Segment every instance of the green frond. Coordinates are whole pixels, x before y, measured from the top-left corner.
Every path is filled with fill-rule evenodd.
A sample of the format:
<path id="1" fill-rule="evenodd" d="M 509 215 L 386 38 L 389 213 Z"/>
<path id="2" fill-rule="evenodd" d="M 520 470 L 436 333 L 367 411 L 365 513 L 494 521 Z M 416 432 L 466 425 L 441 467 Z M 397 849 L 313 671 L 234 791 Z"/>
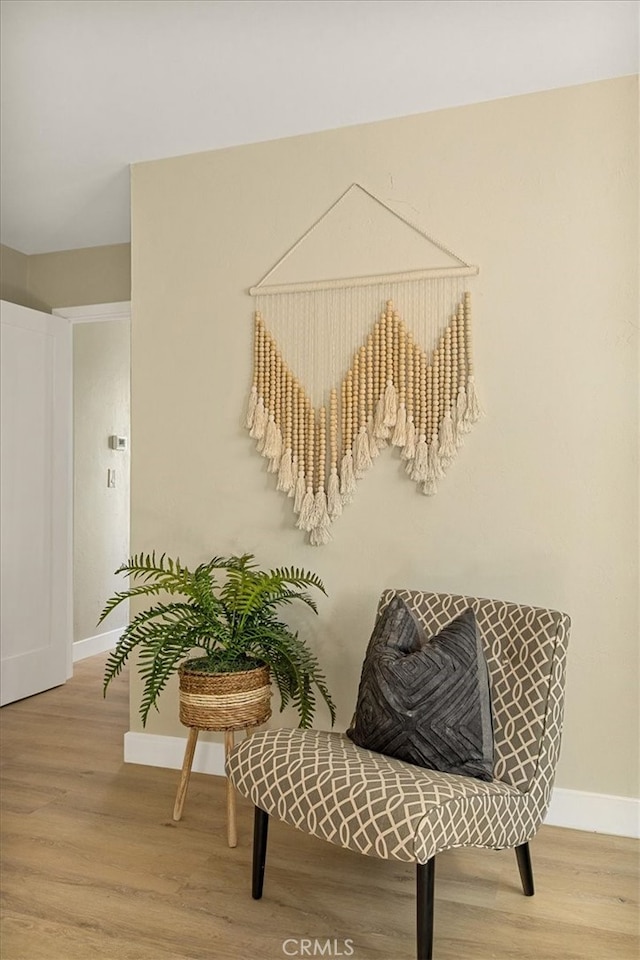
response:
<path id="1" fill-rule="evenodd" d="M 318 612 L 317 604 L 309 594 L 294 590 L 283 590 L 275 596 L 265 601 L 265 605 L 270 608 L 274 608 L 281 604 L 292 604 L 295 600 L 299 600 L 307 605 L 317 614 Z"/>
<path id="2" fill-rule="evenodd" d="M 197 569 L 209 570 L 216 569 L 225 569 L 229 566 L 230 558 L 215 556 L 208 561 L 200 565 Z"/>
<path id="3" fill-rule="evenodd" d="M 252 570 L 256 570 L 258 565 L 253 554 L 244 554 L 243 555 L 230 557 L 228 561 L 228 567 L 231 568 L 251 571 Z"/>
<path id="4" fill-rule="evenodd" d="M 314 586 L 326 595 L 326 591 L 323 582 L 316 574 L 297 568 L 292 567 L 288 568 L 277 568 L 270 571 L 271 576 L 278 579 L 283 583 L 288 583 L 294 586 Z"/>
<path id="5" fill-rule="evenodd" d="M 183 592 L 188 594 L 192 582 L 193 574 L 177 560 L 169 559 L 164 553 L 157 561 L 155 552 L 150 555 L 140 554 L 133 556 L 129 559 L 116 570 L 116 574 L 123 574 L 133 580 L 141 580 L 143 584 L 151 583 L 152 587 L 157 586 L 161 587 L 168 592 Z"/>
<path id="6" fill-rule="evenodd" d="M 144 584 L 127 590 L 118 592 L 111 597 L 107 602 L 97 622 L 99 624 L 122 602 L 138 596 L 150 596 L 173 592 L 160 585 L 150 585 Z"/>
<path id="7" fill-rule="evenodd" d="M 267 627 L 255 628 L 255 632 L 247 638 L 254 656 L 263 660 L 272 667 L 281 695 L 284 689 L 298 710 L 301 726 L 309 726 L 315 710 L 315 697 L 312 687 L 316 687 L 327 705 L 333 722 L 335 722 L 335 706 L 329 693 L 325 677 L 320 668 L 317 658 L 300 638 L 283 624 L 275 623 Z"/>
<path id="8" fill-rule="evenodd" d="M 175 673 L 178 666 L 185 658 L 184 643 L 177 640 L 173 642 L 168 638 L 154 650 L 151 646 L 141 651 L 138 667 L 141 677 L 144 681 L 143 691 L 139 709 L 144 727 L 151 708 L 157 709 L 157 702 L 171 676 Z"/>

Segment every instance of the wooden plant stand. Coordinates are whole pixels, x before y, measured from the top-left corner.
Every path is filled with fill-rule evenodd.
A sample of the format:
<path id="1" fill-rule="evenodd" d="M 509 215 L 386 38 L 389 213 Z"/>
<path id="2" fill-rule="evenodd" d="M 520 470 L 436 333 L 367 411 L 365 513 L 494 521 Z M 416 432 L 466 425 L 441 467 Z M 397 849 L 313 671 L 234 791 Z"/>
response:
<path id="1" fill-rule="evenodd" d="M 234 734 L 236 730 L 244 730 L 248 736 L 251 729 L 265 722 L 271 715 L 271 691 L 268 667 L 262 666 L 245 671 L 216 674 L 200 668 L 198 660 L 183 663 L 179 669 L 180 720 L 189 730 L 173 816 L 174 821 L 181 820 L 198 736 L 201 731 L 224 732 L 225 763 L 234 745 Z M 227 838 L 229 847 L 235 847 L 237 843 L 235 790 L 227 779 Z"/>
<path id="2" fill-rule="evenodd" d="M 173 821 L 180 821 L 182 817 L 198 736 L 203 728 L 190 727 L 186 746 L 178 789 L 174 806 Z M 237 844 L 236 812 L 235 791 L 229 779 L 227 778 L 226 794 L 227 816 L 227 840 L 229 848 L 235 848 Z M 225 762 L 234 744 L 234 730 L 226 729 L 224 733 L 225 737 Z M 249 735 L 249 730 L 245 728 L 245 733 Z"/>

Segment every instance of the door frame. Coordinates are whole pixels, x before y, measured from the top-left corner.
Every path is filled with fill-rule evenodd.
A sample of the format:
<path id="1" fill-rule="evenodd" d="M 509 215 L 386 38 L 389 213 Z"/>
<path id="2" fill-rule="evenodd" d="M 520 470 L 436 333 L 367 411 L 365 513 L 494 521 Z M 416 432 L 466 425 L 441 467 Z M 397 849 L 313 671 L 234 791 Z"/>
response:
<path id="1" fill-rule="evenodd" d="M 63 307 L 52 309 L 52 314 L 66 319 L 72 324 L 98 322 L 109 320 L 131 319 L 131 301 L 115 302 L 67 307 Z"/>

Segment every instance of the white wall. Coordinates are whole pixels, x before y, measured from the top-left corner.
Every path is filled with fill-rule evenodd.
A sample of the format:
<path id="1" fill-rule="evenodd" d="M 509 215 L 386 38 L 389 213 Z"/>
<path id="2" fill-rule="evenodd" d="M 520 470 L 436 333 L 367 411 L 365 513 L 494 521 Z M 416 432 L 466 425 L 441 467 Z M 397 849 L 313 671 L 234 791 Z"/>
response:
<path id="1" fill-rule="evenodd" d="M 74 371 L 74 639 L 76 643 L 124 626 L 127 621 L 127 608 L 116 609 L 98 628 L 97 620 L 108 597 L 122 586 L 120 578 L 114 577 L 114 572 L 129 555 L 130 455 L 130 323 L 127 318 L 100 322 L 75 323 L 73 331 Z M 126 452 L 117 452 L 108 447 L 111 434 L 126 436 L 129 444 Z M 116 471 L 116 488 L 107 488 L 107 469 Z"/>

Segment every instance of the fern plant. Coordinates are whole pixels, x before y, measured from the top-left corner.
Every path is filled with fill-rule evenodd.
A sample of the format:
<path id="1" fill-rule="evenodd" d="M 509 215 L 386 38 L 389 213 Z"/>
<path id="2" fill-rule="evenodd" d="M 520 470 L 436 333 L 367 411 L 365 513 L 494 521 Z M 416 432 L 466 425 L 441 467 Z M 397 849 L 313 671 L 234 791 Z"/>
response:
<path id="1" fill-rule="evenodd" d="M 323 583 L 315 574 L 296 568 L 259 569 L 253 555 L 215 557 L 192 570 L 163 553 L 157 560 L 155 553 L 131 556 L 116 572 L 130 578 L 131 586 L 109 598 L 100 617 L 99 624 L 123 601 L 139 597 L 158 597 L 152 605 L 134 616 L 107 659 L 104 678 L 104 695 L 112 680 L 119 674 L 134 651 L 138 652 L 138 669 L 144 683 L 140 709 L 143 726 L 170 678 L 193 652 L 202 651 L 201 656 L 188 660 L 189 665 L 215 673 L 240 671 L 267 665 L 279 691 L 282 711 L 289 703 L 297 710 L 300 727 L 310 727 L 315 712 L 317 690 L 327 705 L 333 725 L 335 708 L 317 659 L 302 639 L 277 617 L 279 607 L 300 601 L 317 613 L 316 603 L 307 591 L 311 586 L 326 594 Z"/>

